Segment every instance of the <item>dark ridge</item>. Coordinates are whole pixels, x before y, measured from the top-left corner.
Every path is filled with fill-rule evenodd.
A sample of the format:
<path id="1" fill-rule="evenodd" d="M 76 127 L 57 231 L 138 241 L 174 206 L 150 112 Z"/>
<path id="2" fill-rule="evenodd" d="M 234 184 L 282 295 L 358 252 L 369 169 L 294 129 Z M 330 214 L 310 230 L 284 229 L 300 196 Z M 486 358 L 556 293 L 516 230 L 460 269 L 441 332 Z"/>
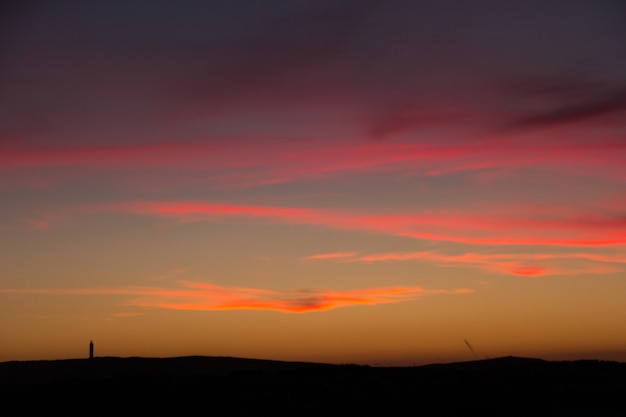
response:
<path id="1" fill-rule="evenodd" d="M 126 377 L 149 377 L 164 376 L 177 377 L 199 375 L 223 375 L 238 371 L 277 371 L 301 368 L 324 366 L 333 366 L 325 364 L 225 357 L 187 356 L 189 357 L 157 358 L 131 357 L 124 358 L 118 357 L 95 357 L 91 359 L 75 359 L 31 361 L 15 361 L 0 363 L 0 383 L 28 383 L 55 382 L 73 379 L 96 379 Z"/>
<path id="2" fill-rule="evenodd" d="M 548 362 L 542 359 L 510 356 L 496 358 L 471 361 L 449 363 L 443 364 L 437 364 L 423 365 L 426 367 L 440 367 L 473 369 L 477 369 L 499 367 L 506 367 L 506 368 L 544 364 Z"/>
<path id="3" fill-rule="evenodd" d="M 626 363 L 591 360 L 569 361 L 547 361 L 539 359 L 514 357 L 408 367 L 378 367 L 218 357 L 196 357 L 170 358 L 125 358 L 105 357 L 89 359 L 13 362 L 0 363 L 0 416 L 26 416 L 197 415 L 259 415 L 291 414 L 318 415 L 346 412 L 350 415 L 380 413 L 384 415 L 417 414 L 432 416 L 457 416 L 461 415 L 508 416 L 546 415 L 555 416 L 626 416 L 626 402 L 622 399 L 626 388 Z"/>

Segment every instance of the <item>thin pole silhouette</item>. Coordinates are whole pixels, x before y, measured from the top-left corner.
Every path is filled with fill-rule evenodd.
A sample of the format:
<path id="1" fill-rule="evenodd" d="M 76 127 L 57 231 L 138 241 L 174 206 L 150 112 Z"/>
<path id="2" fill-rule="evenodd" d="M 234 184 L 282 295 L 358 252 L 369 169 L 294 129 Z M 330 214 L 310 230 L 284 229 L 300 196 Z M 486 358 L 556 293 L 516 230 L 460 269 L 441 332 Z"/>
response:
<path id="1" fill-rule="evenodd" d="M 465 339 L 464 340 L 464 341 L 467 346 L 470 350 L 474 356 L 475 358 L 479 358 L 478 357 L 476 353 L 469 342 Z"/>

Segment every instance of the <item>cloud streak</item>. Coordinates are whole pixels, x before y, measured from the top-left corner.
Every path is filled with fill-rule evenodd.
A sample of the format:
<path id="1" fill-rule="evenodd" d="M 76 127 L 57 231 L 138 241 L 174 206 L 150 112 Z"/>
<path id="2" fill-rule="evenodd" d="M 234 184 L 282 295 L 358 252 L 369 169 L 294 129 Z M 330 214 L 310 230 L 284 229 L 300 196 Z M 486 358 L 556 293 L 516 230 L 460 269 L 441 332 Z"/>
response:
<path id="1" fill-rule="evenodd" d="M 396 252 L 375 254 L 352 258 L 353 261 L 368 262 L 425 261 L 447 266 L 456 264 L 467 265 L 472 265 L 482 269 L 511 275 L 535 277 L 553 275 L 601 274 L 621 271 L 622 270 L 609 264 L 626 264 L 626 257 L 620 255 L 581 253 L 557 253 L 553 254 L 545 253 L 467 253 L 456 255 L 450 255 L 429 251 L 419 252 Z"/>
<path id="2" fill-rule="evenodd" d="M 232 186 L 263 186 L 268 184 L 332 178 L 342 175 L 393 172 L 410 175 L 437 176 L 489 170 L 529 168 L 545 168 L 553 171 L 586 175 L 626 178 L 626 170 L 621 163 L 626 155 L 626 142 L 610 133 L 603 140 L 576 140 L 564 145 L 558 140 L 541 137 L 529 138 L 502 137 L 489 140 L 452 140 L 444 135 L 435 143 L 420 141 L 366 143 L 355 138 L 348 140 L 295 140 L 291 142 L 279 141 L 257 136 L 245 137 L 222 137 L 203 142 L 173 142 L 127 145 L 28 146 L 9 144 L 0 147 L 0 170 L 16 174 L 29 171 L 33 183 L 50 182 L 50 175 L 64 182 L 99 172 L 112 172 L 132 179 L 137 170 L 149 170 L 156 173 L 177 173 L 169 181 L 190 179 L 219 187 Z M 25 182 L 21 175 L 14 175 L 16 181 Z M 572 137 L 573 132 L 563 132 L 562 136 Z"/>
<path id="3" fill-rule="evenodd" d="M 472 288 L 464 288 L 448 290 L 401 286 L 346 290 L 275 290 L 239 287 L 225 287 L 202 282 L 180 281 L 180 288 L 156 287 L 109 288 L 72 288 L 60 289 L 46 288 L 24 289 L 0 289 L 0 295 L 94 296 L 121 296 L 130 297 L 125 304 L 136 307 L 181 310 L 218 311 L 225 310 L 264 310 L 285 313 L 306 313 L 324 311 L 342 307 L 396 303 L 414 300 L 424 296 L 450 294 L 467 294 L 473 292 Z"/>
<path id="4" fill-rule="evenodd" d="M 89 208 L 85 211 L 126 213 L 174 219 L 181 222 L 214 221 L 229 218 L 249 218 L 297 224 L 317 225 L 336 229 L 357 231 L 408 237 L 424 240 L 443 241 L 485 245 L 538 245 L 561 246 L 604 246 L 626 244 L 625 218 L 614 215 L 573 215 L 569 213 L 512 213 L 507 216 L 484 213 L 456 213 L 440 211 L 412 215 L 403 213 L 389 214 L 364 214 L 360 212 L 343 210 L 224 204 L 195 201 L 138 201 L 106 204 Z"/>
<path id="5" fill-rule="evenodd" d="M 578 123 L 603 116 L 626 112 L 626 90 L 622 90 L 608 93 L 604 93 L 603 97 L 580 102 L 572 105 L 563 105 L 553 110 L 527 117 L 519 121 L 516 126 L 529 128 L 546 127 L 571 123 Z"/>
<path id="6" fill-rule="evenodd" d="M 325 253 L 308 256 L 303 259 L 308 260 L 318 260 L 339 259 L 343 259 L 350 258 L 354 257 L 357 253 L 358 252 L 336 252 L 332 253 Z"/>

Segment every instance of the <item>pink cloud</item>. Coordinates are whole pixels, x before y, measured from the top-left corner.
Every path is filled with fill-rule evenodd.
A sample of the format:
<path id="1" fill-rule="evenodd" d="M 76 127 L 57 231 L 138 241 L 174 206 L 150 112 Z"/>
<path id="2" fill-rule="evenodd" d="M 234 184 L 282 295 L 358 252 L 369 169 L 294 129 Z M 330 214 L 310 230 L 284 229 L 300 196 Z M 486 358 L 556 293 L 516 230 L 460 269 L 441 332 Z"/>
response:
<path id="1" fill-rule="evenodd" d="M 22 220 L 32 228 L 32 229 L 37 230 L 46 230 L 49 228 L 50 224 L 49 220 L 38 218 L 40 219 L 34 218 L 25 218 L 27 219 Z"/>
<path id="2" fill-rule="evenodd" d="M 474 291 L 466 288 L 447 290 L 438 289 L 434 290 L 420 287 L 389 287 L 348 290 L 294 290 L 284 291 L 252 288 L 226 287 L 199 282 L 181 281 L 181 288 L 156 287 L 73 289 L 0 289 L 0 294 L 89 296 L 100 295 L 112 295 L 131 296 L 126 305 L 148 308 L 158 308 L 180 310 L 203 310 L 207 311 L 226 310 L 266 310 L 287 313 L 305 313 L 359 305 L 375 305 L 410 301 L 424 296 L 444 294 L 466 294 Z"/>
<path id="3" fill-rule="evenodd" d="M 304 208 L 222 204 L 192 201 L 140 201 L 116 203 L 93 207 L 89 210 L 128 213 L 175 219 L 182 222 L 203 221 L 218 221 L 222 218 L 233 217 L 246 217 L 291 223 L 317 225 L 339 229 L 370 232 L 427 240 L 444 241 L 486 245 L 540 245 L 563 246 L 600 246 L 626 244 L 626 233 L 621 232 L 625 223 L 624 219 L 614 216 L 573 216 L 568 213 L 551 213 L 549 219 L 536 212 L 523 218 L 523 213 L 513 213 L 508 216 L 492 216 L 487 213 L 480 214 L 443 212 L 408 215 L 403 213 L 367 215 L 357 212 Z"/>
<path id="4" fill-rule="evenodd" d="M 563 145 L 556 141 L 539 137 L 518 139 L 512 137 L 495 140 L 449 140 L 444 137 L 438 142 L 370 142 L 356 139 L 337 141 L 327 139 L 280 141 L 263 138 L 230 137 L 214 138 L 208 142 L 170 142 L 138 145 L 36 147 L 10 146 L 0 152 L 0 169 L 30 169 L 48 167 L 63 167 L 72 169 L 79 176 L 94 170 L 122 172 L 129 176 L 137 169 L 149 169 L 166 172 L 176 170 L 178 178 L 182 172 L 199 180 L 219 185 L 260 185 L 330 177 L 344 174 L 394 171 L 421 175 L 446 175 L 454 172 L 511 169 L 530 166 L 586 174 L 593 168 L 593 175 L 626 177 L 626 170 L 622 163 L 626 153 L 626 145 L 618 141 L 585 141 Z"/>
<path id="5" fill-rule="evenodd" d="M 387 262 L 416 260 L 448 265 L 460 264 L 467 265 L 474 265 L 479 268 L 500 273 L 522 276 L 563 275 L 590 274 L 603 274 L 621 271 L 621 270 L 606 263 L 626 263 L 626 257 L 617 255 L 574 253 L 551 254 L 541 253 L 466 253 L 458 255 L 449 255 L 428 251 L 421 252 L 397 252 L 367 255 L 354 260 L 364 262 Z"/>
<path id="6" fill-rule="evenodd" d="M 56 166 L 83 167 L 106 169 L 133 168 L 148 168 L 167 169 L 184 167 L 189 168 L 200 168 L 206 165 L 207 160 L 211 162 L 211 166 L 239 168 L 249 165 L 259 163 L 263 158 L 264 153 L 259 146 L 258 152 L 253 151 L 242 153 L 243 145 L 200 143 L 189 142 L 181 143 L 171 143 L 97 146 L 93 145 L 86 146 L 28 147 L 14 147 L 4 150 L 0 156 L 0 168 L 28 168 Z M 239 158 L 231 158 L 237 154 Z"/>
<path id="7" fill-rule="evenodd" d="M 49 211 L 36 210 L 33 216 L 27 217 L 21 219 L 22 223 L 28 225 L 31 229 L 40 231 L 44 231 L 49 229 L 52 225 L 62 223 L 69 221 L 69 217 L 65 214 L 61 214 Z"/>

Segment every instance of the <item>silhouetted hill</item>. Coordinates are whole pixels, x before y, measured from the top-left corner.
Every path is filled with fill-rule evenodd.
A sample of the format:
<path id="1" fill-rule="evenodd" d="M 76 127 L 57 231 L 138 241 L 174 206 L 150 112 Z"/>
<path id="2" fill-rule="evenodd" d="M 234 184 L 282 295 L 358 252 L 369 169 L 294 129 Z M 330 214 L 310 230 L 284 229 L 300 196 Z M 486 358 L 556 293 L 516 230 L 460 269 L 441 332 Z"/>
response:
<path id="1" fill-rule="evenodd" d="M 127 358 L 113 357 L 96 357 L 92 359 L 78 359 L 39 361 L 16 361 L 0 363 L 0 383 L 34 383 L 57 382 L 79 379 L 87 380 L 136 377 L 185 377 L 197 375 L 224 375 L 238 371 L 275 371 L 333 365 L 299 362 L 293 362 L 224 357 L 189 356 L 191 357 L 154 358 L 131 357 Z"/>
<path id="2" fill-rule="evenodd" d="M 296 414 L 300 415 L 379 412 L 385 415 L 415 414 L 433 416 L 472 415 L 525 416 L 529 415 L 572 416 L 626 416 L 626 363 L 598 361 L 547 361 L 529 358 L 508 357 L 476 361 L 408 367 L 378 367 L 273 361 L 222 357 L 182 357 L 161 359 L 141 358 L 95 358 L 91 360 L 35 361 L 0 363 L 0 392 L 3 398 L 0 414 L 4 416 L 99 415 L 201 415 L 224 414 L 235 415 Z"/>

